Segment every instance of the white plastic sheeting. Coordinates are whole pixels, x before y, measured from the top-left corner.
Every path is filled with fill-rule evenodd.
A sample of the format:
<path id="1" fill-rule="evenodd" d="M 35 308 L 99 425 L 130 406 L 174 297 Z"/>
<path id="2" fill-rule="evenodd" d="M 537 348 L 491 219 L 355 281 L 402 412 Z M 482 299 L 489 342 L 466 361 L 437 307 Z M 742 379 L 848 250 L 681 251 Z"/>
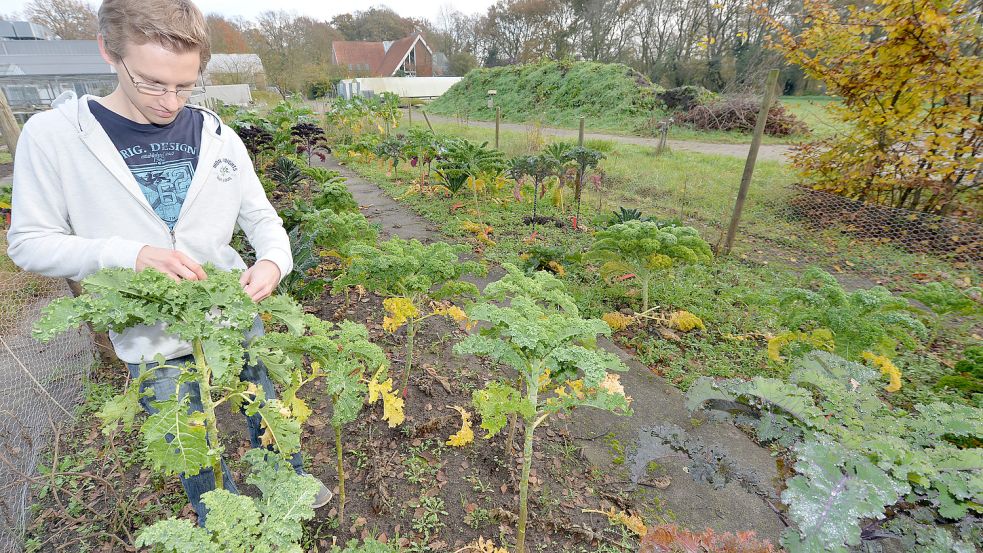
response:
<path id="1" fill-rule="evenodd" d="M 403 98 L 434 98 L 440 96 L 456 83 L 460 81 L 462 77 L 389 77 L 385 78 L 359 78 L 342 80 L 338 85 L 338 96 L 349 99 L 357 95 L 371 96 L 380 94 L 384 92 L 392 92 Z"/>

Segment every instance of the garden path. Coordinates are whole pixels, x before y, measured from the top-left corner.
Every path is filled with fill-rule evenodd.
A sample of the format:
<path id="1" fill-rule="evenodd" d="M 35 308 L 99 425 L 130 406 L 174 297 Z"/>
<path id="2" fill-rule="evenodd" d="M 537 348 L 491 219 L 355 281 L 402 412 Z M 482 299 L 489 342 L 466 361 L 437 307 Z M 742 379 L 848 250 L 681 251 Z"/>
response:
<path id="1" fill-rule="evenodd" d="M 770 452 L 756 444 L 730 423 L 711 420 L 701 414 L 691 414 L 686 408 L 684 395 L 664 379 L 655 375 L 643 364 L 609 340 L 603 339 L 600 345 L 621 357 L 631 370 L 621 377 L 627 394 L 633 398 L 633 417 L 619 417 L 604 411 L 585 409 L 575 412 L 570 423 L 570 430 L 584 456 L 603 473 L 616 473 L 623 478 L 622 488 L 632 490 L 636 505 L 652 523 L 656 516 L 693 529 L 712 528 L 716 531 L 756 531 L 759 536 L 777 542 L 784 525 L 775 500 L 781 480 Z M 365 217 L 380 225 L 383 239 L 393 236 L 430 242 L 443 239 L 438 228 L 386 194 L 382 189 L 330 158 L 324 166 L 341 172 Z M 662 439 L 653 437 L 648 430 L 661 425 L 674 425 L 683 430 L 700 451 L 688 455 L 666 446 Z M 704 461 L 722 456 L 732 479 L 726 485 L 716 488 L 693 479 Z M 480 287 L 501 275 L 500 268 L 478 283 Z M 632 484 L 632 474 L 640 476 L 639 484 Z M 561 421 L 551 421 L 553 425 L 568 424 Z"/>
<path id="2" fill-rule="evenodd" d="M 684 151 L 746 158 L 751 144 L 737 144 L 704 142 L 684 140 L 668 140 L 669 149 Z M 656 147 L 660 139 L 632 136 L 590 132 L 585 132 L 585 139 L 596 139 L 630 144 Z M 785 161 L 786 157 L 792 150 L 792 146 L 777 144 L 762 144 L 759 149 L 758 160 Z M 578 135 L 578 130 L 543 126 L 539 130 L 545 134 L 566 138 L 576 139 Z M 525 132 L 531 128 L 529 124 L 503 122 L 500 127 L 505 130 Z M 464 124 L 471 127 L 494 128 L 494 121 L 467 120 Z M 462 124 L 459 119 L 428 114 L 429 119 L 433 122 Z"/>

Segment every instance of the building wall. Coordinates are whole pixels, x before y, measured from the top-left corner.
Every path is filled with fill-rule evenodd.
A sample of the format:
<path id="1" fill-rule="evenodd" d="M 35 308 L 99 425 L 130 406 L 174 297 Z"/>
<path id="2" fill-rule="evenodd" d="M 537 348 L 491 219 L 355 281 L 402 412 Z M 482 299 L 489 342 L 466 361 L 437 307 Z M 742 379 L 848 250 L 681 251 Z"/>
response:
<path id="1" fill-rule="evenodd" d="M 355 95 L 370 96 L 376 95 L 386 92 L 392 92 L 403 98 L 432 98 L 439 97 L 452 86 L 461 80 L 461 77 L 389 77 L 387 78 L 368 78 L 346 79 L 339 82 L 337 86 L 338 95 L 343 98 L 348 99 Z"/>
<path id="2" fill-rule="evenodd" d="M 415 54 L 417 62 L 417 77 L 434 77 L 432 56 L 428 50 L 421 41 L 418 41 L 415 46 Z"/>
<path id="3" fill-rule="evenodd" d="M 0 86 L 13 109 L 25 109 L 34 106 L 47 106 L 62 93 L 69 90 L 75 91 L 77 95 L 88 94 L 102 96 L 112 92 L 118 81 L 115 75 L 84 75 L 80 76 L 56 76 L 46 77 L 12 76 L 0 77 Z"/>

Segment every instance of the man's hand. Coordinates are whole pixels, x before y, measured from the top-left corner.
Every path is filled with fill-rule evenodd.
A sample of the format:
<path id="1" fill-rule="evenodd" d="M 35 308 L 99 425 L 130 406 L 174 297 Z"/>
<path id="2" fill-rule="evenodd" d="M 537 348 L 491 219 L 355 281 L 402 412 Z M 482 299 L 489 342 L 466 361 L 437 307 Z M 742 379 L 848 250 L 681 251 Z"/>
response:
<path id="1" fill-rule="evenodd" d="M 135 268 L 138 272 L 150 268 L 156 269 L 176 281 L 187 280 L 205 280 L 207 275 L 199 264 L 180 251 L 155 247 L 147 245 L 142 248 L 137 256 Z"/>
<path id="2" fill-rule="evenodd" d="M 279 267 L 273 262 L 269 260 L 260 260 L 241 275 L 240 282 L 244 286 L 244 290 L 255 302 L 259 302 L 272 294 L 279 282 L 281 274 Z"/>

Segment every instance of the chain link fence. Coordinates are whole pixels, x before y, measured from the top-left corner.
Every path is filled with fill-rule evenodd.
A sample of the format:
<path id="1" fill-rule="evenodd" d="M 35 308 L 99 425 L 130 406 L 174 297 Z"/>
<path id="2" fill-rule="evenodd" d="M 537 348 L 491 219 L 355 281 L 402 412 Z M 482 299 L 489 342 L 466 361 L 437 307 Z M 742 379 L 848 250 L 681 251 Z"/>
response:
<path id="1" fill-rule="evenodd" d="M 75 409 L 82 399 L 84 381 L 97 358 L 91 334 L 85 327 L 65 333 L 43 345 L 31 337 L 32 324 L 39 318 L 41 309 L 54 299 L 71 294 L 67 282 L 16 271 L 4 254 L 5 245 L 0 237 L 0 553 L 20 552 L 31 504 L 30 479 L 35 476 L 41 456 L 50 448 L 55 428 L 72 421 Z"/>

